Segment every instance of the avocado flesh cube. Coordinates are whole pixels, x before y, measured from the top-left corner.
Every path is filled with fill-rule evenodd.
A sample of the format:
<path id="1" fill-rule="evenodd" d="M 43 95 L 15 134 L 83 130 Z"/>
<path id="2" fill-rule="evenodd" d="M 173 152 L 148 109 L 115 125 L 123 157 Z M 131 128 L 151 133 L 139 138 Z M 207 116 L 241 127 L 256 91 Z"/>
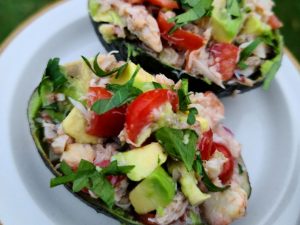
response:
<path id="1" fill-rule="evenodd" d="M 83 61 L 77 61 L 79 62 L 75 62 L 64 65 L 63 68 L 64 71 L 67 75 L 67 77 L 69 85 L 65 88 L 64 87 L 63 93 L 67 96 L 72 98 L 83 103 L 81 98 L 88 92 L 91 78 L 92 80 L 93 73 Z"/>
<path id="2" fill-rule="evenodd" d="M 115 33 L 114 31 L 114 27 L 109 24 L 101 24 L 98 28 L 100 33 L 101 33 L 104 39 L 107 43 L 111 43 L 112 41 L 116 39 Z"/>
<path id="3" fill-rule="evenodd" d="M 160 167 L 158 167 L 145 179 L 140 183 L 130 192 L 129 197 L 130 201 L 133 206 L 135 211 L 139 214 L 145 214 L 159 208 L 163 208 L 167 206 L 173 199 L 175 194 L 175 184 L 171 177 Z"/>
<path id="4" fill-rule="evenodd" d="M 253 15 L 251 15 L 246 21 L 245 25 L 242 32 L 244 34 L 251 34 L 259 36 L 271 32 L 271 27 L 268 25 L 262 22 L 257 16 Z"/>
<path id="5" fill-rule="evenodd" d="M 133 86 L 138 88 L 142 90 L 143 91 L 147 91 L 149 90 L 154 89 L 152 82 L 156 81 L 155 80 L 154 76 L 151 75 L 141 68 L 140 68 L 134 80 L 133 85 Z M 136 70 L 138 66 L 131 62 L 129 62 L 126 68 L 121 75 L 117 78 L 115 76 L 111 79 L 111 83 L 113 84 L 117 84 L 122 85 L 128 82 L 129 81 Z"/>
<path id="6" fill-rule="evenodd" d="M 129 179 L 135 181 L 139 181 L 145 178 L 151 174 L 157 167 L 161 165 L 167 160 L 167 156 L 164 152 L 162 146 L 158 143 L 151 143 L 151 144 L 125 152 L 117 154 L 113 156 L 112 160 L 117 160 L 119 166 L 126 166 L 133 165 L 134 167 L 127 175 Z"/>
<path id="7" fill-rule="evenodd" d="M 84 117 L 80 111 L 76 108 L 73 108 L 72 110 L 64 120 L 63 119 L 62 126 L 65 133 L 73 138 L 74 138 L 77 143 L 86 144 L 97 144 L 99 139 L 98 137 L 87 134 L 85 130 L 87 125 L 86 121 Z"/>
<path id="8" fill-rule="evenodd" d="M 103 12 L 102 12 L 99 10 L 101 6 L 97 0 L 89 0 L 88 6 L 90 14 L 95 22 L 105 22 L 110 23 L 115 25 L 124 26 L 124 25 L 121 18 L 117 13 L 116 11 L 112 10 L 113 9 Z"/>
<path id="9" fill-rule="evenodd" d="M 168 164 L 168 168 L 169 172 L 173 174 L 173 173 L 180 174 L 180 177 L 179 182 L 181 186 L 181 189 L 183 193 L 190 203 L 192 206 L 198 205 L 202 203 L 209 198 L 210 198 L 210 195 L 204 193 L 199 189 L 197 185 L 197 181 L 194 174 L 194 171 L 188 172 L 185 167 L 183 163 L 179 162 L 172 162 Z"/>
<path id="10" fill-rule="evenodd" d="M 217 2 L 213 9 L 211 18 L 212 30 L 212 34 L 214 39 L 219 42 L 231 43 L 235 38 L 238 34 L 243 24 L 244 20 L 243 16 L 238 17 L 233 19 L 229 13 L 226 9 L 225 4 L 226 6 L 226 2 L 225 0 L 221 0 L 219 1 L 215 1 Z"/>

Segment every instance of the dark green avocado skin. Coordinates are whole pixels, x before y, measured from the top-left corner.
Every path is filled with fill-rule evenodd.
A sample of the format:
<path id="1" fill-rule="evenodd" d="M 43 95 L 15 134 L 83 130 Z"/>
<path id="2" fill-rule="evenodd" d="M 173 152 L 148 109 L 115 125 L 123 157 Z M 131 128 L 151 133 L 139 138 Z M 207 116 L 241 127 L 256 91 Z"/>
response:
<path id="1" fill-rule="evenodd" d="M 143 69 L 152 74 L 156 74 L 161 73 L 165 75 L 176 82 L 180 79 L 187 78 L 189 81 L 189 88 L 191 91 L 198 92 L 212 91 L 219 97 L 223 97 L 232 96 L 233 94 L 246 92 L 261 86 L 265 81 L 261 80 L 251 87 L 243 85 L 238 83 L 230 84 L 225 84 L 225 89 L 222 88 L 215 84 L 210 84 L 198 78 L 194 77 L 187 73 L 181 70 L 175 68 L 163 63 L 146 52 L 134 42 L 124 39 L 117 39 L 108 44 L 103 38 L 101 34 L 98 30 L 98 28 L 101 23 L 93 21 L 94 20 L 90 17 L 92 23 L 95 31 L 100 41 L 104 47 L 108 52 L 115 50 L 120 51 L 116 56 L 118 60 L 127 60 L 128 52 L 127 53 L 128 44 L 134 47 L 135 54 L 131 55 L 130 58 L 135 64 L 140 64 Z M 254 80 L 260 77 L 261 75 L 260 71 L 258 71 L 249 77 L 250 79 Z"/>
<path id="2" fill-rule="evenodd" d="M 54 166 L 49 157 L 49 146 L 43 142 L 43 129 L 35 120 L 41 107 L 42 106 L 38 103 L 42 101 L 40 101 L 37 88 L 30 98 L 28 106 L 27 115 L 30 127 L 30 131 L 38 151 L 44 163 L 55 176 L 60 176 L 61 174 Z M 88 205 L 94 209 L 99 213 L 103 214 L 107 216 L 115 219 L 119 221 L 123 224 L 130 225 L 143 225 L 137 221 L 132 215 L 132 213 L 128 213 L 117 207 L 109 208 L 102 202 L 98 199 L 91 198 L 88 194 L 81 192 L 76 193 L 72 191 L 71 185 L 65 185 L 66 188 L 75 196 L 83 202 Z"/>

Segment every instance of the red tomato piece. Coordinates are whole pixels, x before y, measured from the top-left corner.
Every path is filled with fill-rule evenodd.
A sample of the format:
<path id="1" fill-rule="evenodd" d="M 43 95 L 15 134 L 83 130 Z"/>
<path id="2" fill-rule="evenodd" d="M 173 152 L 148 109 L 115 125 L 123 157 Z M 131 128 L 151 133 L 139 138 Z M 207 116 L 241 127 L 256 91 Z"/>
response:
<path id="1" fill-rule="evenodd" d="M 169 23 L 162 12 L 159 12 L 157 20 L 161 34 L 162 38 L 166 40 L 171 44 L 181 49 L 188 50 L 192 51 L 201 48 L 204 44 L 204 38 L 201 36 L 188 31 L 186 31 L 180 28 L 171 34 L 167 34 L 172 28 L 175 24 L 173 23 Z"/>
<path id="2" fill-rule="evenodd" d="M 283 25 L 283 24 L 276 15 L 275 16 L 274 14 L 270 16 L 268 20 L 268 24 L 272 27 L 271 28 L 275 30 L 276 29 L 278 29 L 282 27 Z"/>
<path id="3" fill-rule="evenodd" d="M 95 112 L 91 112 L 91 118 L 88 126 L 86 132 L 89 134 L 100 137 L 108 137 L 117 136 L 124 127 L 125 118 L 126 106 L 121 106 L 121 107 L 113 109 L 101 115 L 96 114 Z M 107 99 L 111 98 L 112 94 L 104 88 L 98 87 L 91 87 L 89 88 L 89 92 L 88 105 L 91 106 L 96 101 L 102 99 Z"/>
<path id="4" fill-rule="evenodd" d="M 149 213 L 142 215 L 138 215 L 138 218 L 141 223 L 147 225 L 157 225 L 157 223 L 151 221 L 151 219 L 154 219 L 155 218 L 155 214 L 153 213 Z"/>
<path id="5" fill-rule="evenodd" d="M 127 0 L 125 1 L 131 4 L 143 4 L 144 2 L 144 0 Z"/>
<path id="6" fill-rule="evenodd" d="M 125 0 L 128 2 L 132 4 L 143 4 L 144 2 L 148 2 L 153 5 L 158 6 L 161 8 L 164 8 L 172 10 L 173 9 L 177 9 L 179 8 L 178 3 L 174 0 Z"/>
<path id="7" fill-rule="evenodd" d="M 174 111 L 176 111 L 178 107 L 178 97 L 176 93 L 172 91 L 164 89 L 156 89 L 144 93 L 139 96 L 129 105 L 127 110 L 126 117 L 125 127 L 128 138 L 135 144 L 136 140 L 142 129 L 148 125 L 152 122 L 152 112 L 164 104 L 168 102 L 172 105 Z"/>
<path id="8" fill-rule="evenodd" d="M 198 145 L 200 152 L 202 161 L 203 160 L 209 160 L 214 153 L 216 149 L 214 144 L 213 143 L 213 133 L 211 129 L 208 131 L 203 133 L 202 136 L 199 146 Z"/>
<path id="9" fill-rule="evenodd" d="M 234 159 L 231 153 L 228 149 L 228 148 L 223 145 L 219 143 L 214 143 L 215 146 L 217 151 L 221 152 L 227 159 L 227 161 L 223 164 L 223 168 L 221 174 L 219 175 L 219 179 L 221 180 L 223 184 L 227 183 L 231 178 L 233 174 L 234 164 Z"/>
<path id="10" fill-rule="evenodd" d="M 215 63 L 219 65 L 218 67 L 218 71 L 220 72 L 222 76 L 222 80 L 225 81 L 229 80 L 234 74 L 234 70 L 236 69 L 237 61 L 238 61 L 239 49 L 238 47 L 232 44 L 224 43 L 216 43 L 211 47 L 210 51 L 212 56 L 213 56 Z"/>
<path id="11" fill-rule="evenodd" d="M 174 0 L 147 0 L 150 4 L 158 6 L 162 8 L 171 9 L 171 10 L 174 9 L 178 9 L 179 7 L 176 1 Z"/>

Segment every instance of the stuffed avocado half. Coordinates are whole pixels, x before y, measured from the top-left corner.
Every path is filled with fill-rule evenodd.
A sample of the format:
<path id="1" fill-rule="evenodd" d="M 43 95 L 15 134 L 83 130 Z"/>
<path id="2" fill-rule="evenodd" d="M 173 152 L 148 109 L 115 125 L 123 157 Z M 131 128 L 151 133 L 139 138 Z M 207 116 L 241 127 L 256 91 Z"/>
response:
<path id="1" fill-rule="evenodd" d="M 272 11 L 273 4 L 272 0 L 205 0 L 201 1 L 181 0 L 89 0 L 89 13 L 96 32 L 102 43 L 108 51 L 116 50 L 120 52 L 119 59 L 125 60 L 128 56 L 133 62 L 141 64 L 144 69 L 151 73 L 162 73 L 175 81 L 187 77 L 190 81 L 190 89 L 196 91 L 205 91 L 209 90 L 221 97 L 247 91 L 262 85 L 267 89 L 281 65 L 283 50 L 283 40 L 278 29 L 283 26 Z"/>
<path id="2" fill-rule="evenodd" d="M 224 106 L 212 92 L 198 93 L 188 91 L 188 80 L 181 80 L 176 83 L 163 75 L 151 75 L 132 62 L 117 61 L 114 55 L 98 55 L 93 59 L 84 58 L 80 61 L 60 66 L 58 58 L 50 59 L 41 82 L 30 99 L 28 110 L 28 117 L 32 135 L 38 150 L 44 161 L 56 177 L 50 180 L 50 186 L 64 185 L 80 199 L 97 210 L 126 224 L 190 224 L 229 224 L 233 221 L 244 216 L 251 190 L 247 171 L 241 157 L 241 147 L 229 129 L 223 126 Z"/>

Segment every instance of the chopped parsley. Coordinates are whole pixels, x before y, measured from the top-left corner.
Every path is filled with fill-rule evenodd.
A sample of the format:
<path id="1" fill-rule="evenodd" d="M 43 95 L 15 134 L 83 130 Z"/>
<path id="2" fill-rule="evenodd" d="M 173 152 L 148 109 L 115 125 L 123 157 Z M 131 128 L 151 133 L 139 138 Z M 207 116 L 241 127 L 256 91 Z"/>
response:
<path id="1" fill-rule="evenodd" d="M 62 184 L 66 184 L 72 182 L 72 192 L 78 192 L 85 188 L 87 188 L 92 191 L 95 195 L 101 199 L 111 208 L 114 203 L 114 189 L 110 182 L 106 179 L 106 175 L 110 175 L 125 174 L 132 170 L 134 166 L 118 166 L 116 161 L 113 161 L 108 167 L 101 169 L 103 170 L 98 171 L 96 166 L 90 162 L 82 159 L 80 163 L 76 172 L 75 173 L 65 161 L 62 161 L 60 165 L 60 169 L 64 175 L 56 177 L 51 179 L 50 183 L 50 187 L 54 187 Z"/>

